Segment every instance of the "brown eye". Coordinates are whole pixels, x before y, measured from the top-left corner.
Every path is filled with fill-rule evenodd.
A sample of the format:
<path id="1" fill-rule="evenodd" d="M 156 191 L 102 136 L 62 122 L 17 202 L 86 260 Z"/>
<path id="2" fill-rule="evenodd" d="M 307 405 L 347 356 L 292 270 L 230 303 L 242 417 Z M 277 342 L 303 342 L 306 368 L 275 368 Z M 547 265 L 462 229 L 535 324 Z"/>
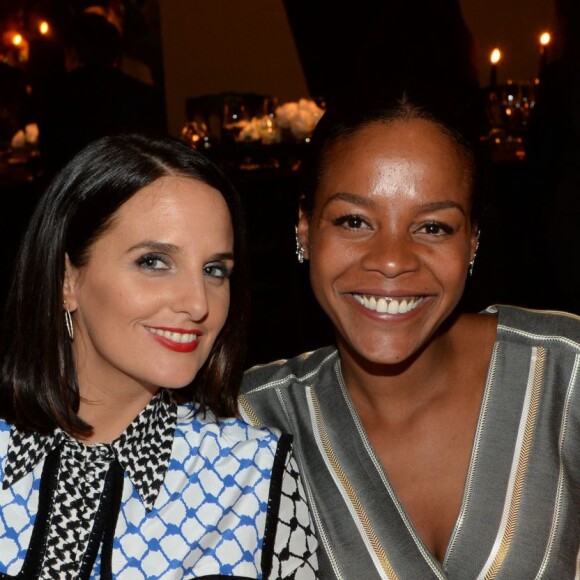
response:
<path id="1" fill-rule="evenodd" d="M 453 233 L 453 228 L 446 224 L 439 222 L 428 222 L 419 227 L 417 231 L 419 233 L 424 233 L 430 235 L 439 236 Z"/>
<path id="2" fill-rule="evenodd" d="M 350 229 L 359 229 L 366 225 L 365 220 L 361 216 L 357 215 L 345 215 L 338 218 L 333 221 L 334 225 L 346 227 Z"/>

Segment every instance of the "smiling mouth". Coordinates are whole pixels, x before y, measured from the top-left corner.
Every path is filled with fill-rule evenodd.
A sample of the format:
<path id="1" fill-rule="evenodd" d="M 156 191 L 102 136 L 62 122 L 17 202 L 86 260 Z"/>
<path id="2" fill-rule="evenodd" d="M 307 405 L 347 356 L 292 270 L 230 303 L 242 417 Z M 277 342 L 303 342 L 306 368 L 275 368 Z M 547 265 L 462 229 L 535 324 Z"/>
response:
<path id="1" fill-rule="evenodd" d="M 366 309 L 379 313 L 396 314 L 403 314 L 411 311 L 418 307 L 424 300 L 423 296 L 403 298 L 378 297 L 364 295 L 353 293 L 352 295 L 357 302 Z"/>
<path id="2" fill-rule="evenodd" d="M 184 333 L 165 330 L 151 327 L 147 327 L 147 330 L 153 334 L 177 343 L 184 344 L 190 344 L 199 341 L 199 335 L 195 333 Z"/>

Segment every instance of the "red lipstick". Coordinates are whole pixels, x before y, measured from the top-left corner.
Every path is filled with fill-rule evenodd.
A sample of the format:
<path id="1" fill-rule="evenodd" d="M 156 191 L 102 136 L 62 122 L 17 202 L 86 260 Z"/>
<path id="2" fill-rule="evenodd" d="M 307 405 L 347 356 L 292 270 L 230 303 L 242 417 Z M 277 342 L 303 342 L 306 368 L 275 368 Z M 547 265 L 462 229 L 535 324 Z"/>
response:
<path id="1" fill-rule="evenodd" d="M 153 339 L 166 348 L 175 352 L 189 353 L 194 351 L 199 346 L 199 336 L 202 334 L 198 331 L 172 328 L 158 327 L 150 327 L 148 330 Z M 183 334 L 194 334 L 197 338 L 195 340 L 188 342 L 178 342 L 156 333 L 155 331 L 162 331 Z"/>

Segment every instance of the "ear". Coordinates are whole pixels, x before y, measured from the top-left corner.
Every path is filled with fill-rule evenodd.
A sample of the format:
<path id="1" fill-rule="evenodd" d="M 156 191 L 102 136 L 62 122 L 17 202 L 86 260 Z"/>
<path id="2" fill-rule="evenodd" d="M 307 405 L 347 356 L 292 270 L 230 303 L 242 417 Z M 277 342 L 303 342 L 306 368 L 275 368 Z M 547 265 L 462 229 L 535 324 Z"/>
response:
<path id="1" fill-rule="evenodd" d="M 470 261 L 474 261 L 479 246 L 480 232 L 481 234 L 479 227 L 475 223 L 471 229 L 471 238 L 470 243 L 471 247 L 470 256 Z"/>
<path id="2" fill-rule="evenodd" d="M 297 236 L 299 242 L 304 250 L 304 258 L 309 260 L 309 231 L 310 223 L 309 218 L 300 205 L 298 217 Z"/>
<path id="3" fill-rule="evenodd" d="M 65 302 L 68 310 L 74 312 L 78 307 L 77 294 L 80 278 L 80 273 L 79 269 L 75 268 L 70 261 L 68 254 L 65 254 L 65 271 L 63 285 L 63 302 Z"/>

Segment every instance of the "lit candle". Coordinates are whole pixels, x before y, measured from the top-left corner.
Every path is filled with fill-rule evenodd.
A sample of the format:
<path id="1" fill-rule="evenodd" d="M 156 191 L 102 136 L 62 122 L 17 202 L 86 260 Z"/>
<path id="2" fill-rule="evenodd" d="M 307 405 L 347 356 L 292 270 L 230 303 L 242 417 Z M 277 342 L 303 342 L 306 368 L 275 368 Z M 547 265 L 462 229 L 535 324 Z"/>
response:
<path id="1" fill-rule="evenodd" d="M 39 30 L 40 34 L 45 35 L 47 35 L 49 33 L 50 29 L 49 23 L 46 21 L 41 21 L 39 24 Z"/>
<path id="2" fill-rule="evenodd" d="M 497 86 L 498 70 L 498 64 L 501 59 L 501 52 L 497 47 L 491 52 L 490 59 L 491 66 L 490 73 L 490 84 L 489 82 L 491 88 L 495 88 Z"/>
<path id="3" fill-rule="evenodd" d="M 549 32 L 544 32 L 539 36 L 540 48 L 540 54 L 539 77 L 543 73 L 548 61 L 548 46 L 551 41 L 551 36 Z"/>

